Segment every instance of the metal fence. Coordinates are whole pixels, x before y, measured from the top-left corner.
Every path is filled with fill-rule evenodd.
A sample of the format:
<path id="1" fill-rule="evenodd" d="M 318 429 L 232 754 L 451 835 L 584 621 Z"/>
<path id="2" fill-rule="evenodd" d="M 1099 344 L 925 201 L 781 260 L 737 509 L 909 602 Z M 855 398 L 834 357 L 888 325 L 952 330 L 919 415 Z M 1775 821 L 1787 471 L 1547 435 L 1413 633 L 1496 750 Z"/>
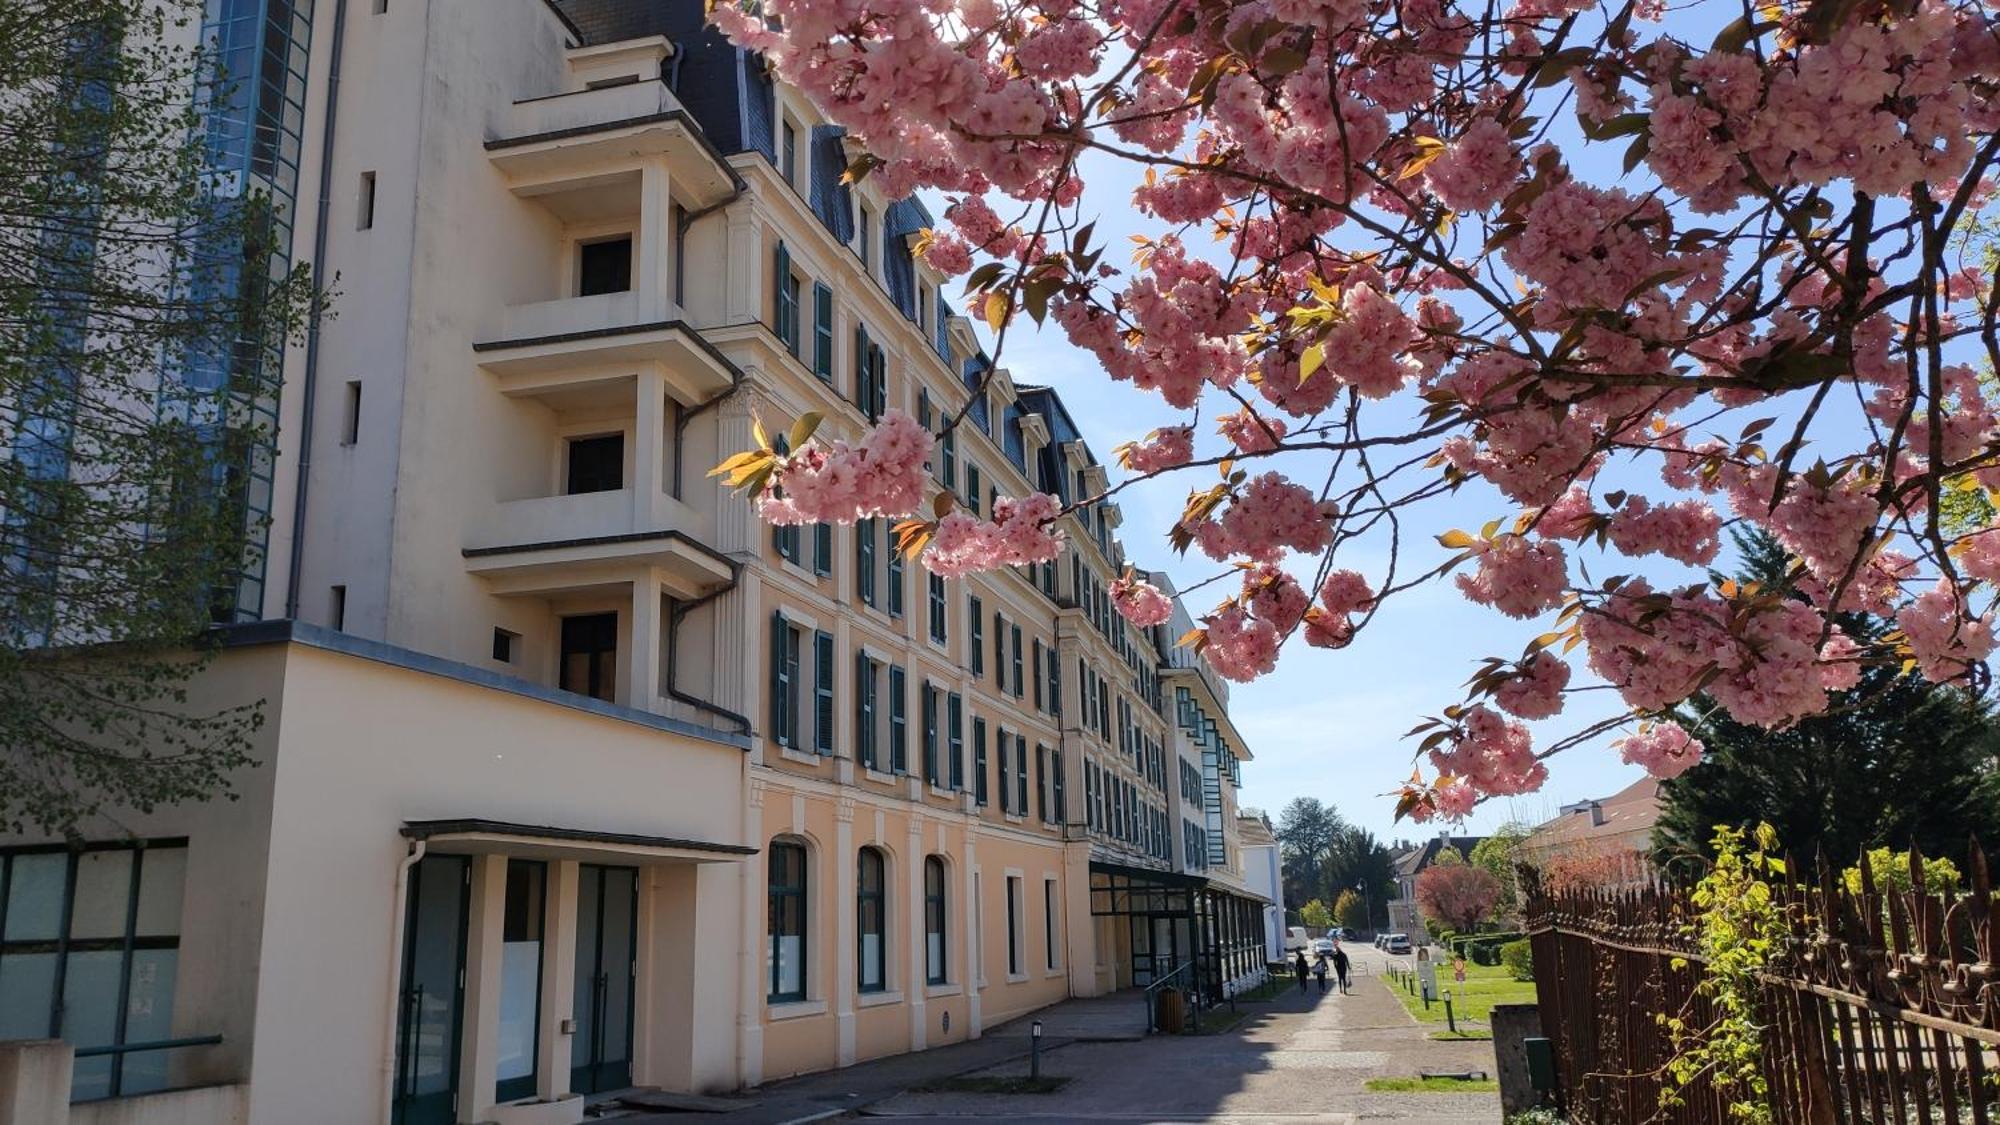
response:
<path id="1" fill-rule="evenodd" d="M 1995 904 L 1985 856 L 1974 846 L 1965 894 L 1880 891 L 1863 864 L 1864 886 L 1856 893 L 1843 886 L 1837 866 L 1820 863 L 1809 884 L 1781 889 L 1790 935 L 1763 975 L 1759 1016 L 1764 1032 L 1761 1058 L 1776 1122 L 1782 1125 L 1876 1125 L 1880 1123 L 2000 1123 L 2000 963 Z M 1662 1017 L 1685 1019 L 1691 1028 L 1708 1027 L 1713 1013 L 1697 989 L 1704 966 L 1685 930 L 1694 912 L 1685 890 L 1669 887 L 1548 891 L 1528 880 L 1524 889 L 1542 1026 L 1555 1048 L 1561 1104 L 1571 1122 L 1724 1125 L 1733 1121 L 1727 1103 L 1700 1076 L 1684 1091 L 1681 1105 L 1661 1107 L 1662 1070 L 1674 1051 Z M 1913 885 L 1921 889 L 1920 857 L 1912 855 Z"/>

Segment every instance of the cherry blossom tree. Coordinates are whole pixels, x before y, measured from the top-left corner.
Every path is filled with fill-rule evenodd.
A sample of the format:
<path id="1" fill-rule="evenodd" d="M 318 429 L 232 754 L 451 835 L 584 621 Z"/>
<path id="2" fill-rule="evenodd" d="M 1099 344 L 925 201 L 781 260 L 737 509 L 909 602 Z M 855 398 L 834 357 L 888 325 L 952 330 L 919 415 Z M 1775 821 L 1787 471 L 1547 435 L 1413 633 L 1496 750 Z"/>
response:
<path id="1" fill-rule="evenodd" d="M 891 196 L 927 189 L 951 201 L 919 250 L 933 267 L 964 279 L 964 309 L 994 329 L 996 362 L 1024 320 L 1060 330 L 1104 369 L 1186 415 L 1117 449 L 1129 477 L 1083 505 L 1165 473 L 1191 481 L 1186 508 L 1166 538 L 1212 564 L 1228 595 L 1188 639 L 1222 676 L 1247 681 L 1272 671 L 1286 643 L 1340 649 L 1412 587 L 1449 578 L 1464 598 L 1525 623 L 1525 649 L 1478 667 L 1467 692 L 1418 728 L 1420 768 L 1400 797 L 1399 815 L 1462 817 L 1482 798 L 1538 788 L 1548 755 L 1628 726 L 1618 751 L 1662 777 L 1689 767 L 1702 747 L 1660 714 L 1700 692 L 1738 721 L 1776 729 L 1819 711 L 1869 663 L 1907 663 L 1932 680 L 1983 683 L 2000 562 L 2000 527 L 1940 519 L 1945 500 L 2000 487 L 1996 418 L 1977 373 L 2000 362 L 1987 218 L 2000 142 L 2000 33 L 1980 0 L 1783 0 L 1757 7 L 1708 0 L 1512 0 L 1492 6 L 1417 0 L 764 0 L 760 8 L 716 7 L 714 21 L 804 91 L 866 148 L 848 174 L 876 177 Z M 902 546 L 945 575 L 1049 558 L 1061 549 L 1056 497 L 1024 496 L 983 518 L 925 499 L 928 434 L 894 413 L 859 444 L 814 440 L 748 450 L 723 467 L 778 522 L 902 517 Z M 1765 528 L 1783 544 L 1811 604 L 1707 575 L 1726 524 Z M 1562 712 L 1580 659 L 1629 709 L 1536 748 L 1524 723 Z M 1094 218 L 1122 208 L 1143 228 L 1130 266 L 1109 259 Z M 1424 521 L 1451 493 L 1489 504 L 1493 521 L 1474 531 Z M 1893 618 L 1897 631 L 1866 645 L 1843 635 L 1827 615 L 1838 608 Z M 1127 200 L 1087 191 L 1085 172 L 1122 163 L 1144 168 Z M 1160 621 L 1165 600 L 1128 575 L 1113 597 L 1133 621 Z M 1447 558 L 1415 564 L 1412 536 L 1436 536 Z"/>

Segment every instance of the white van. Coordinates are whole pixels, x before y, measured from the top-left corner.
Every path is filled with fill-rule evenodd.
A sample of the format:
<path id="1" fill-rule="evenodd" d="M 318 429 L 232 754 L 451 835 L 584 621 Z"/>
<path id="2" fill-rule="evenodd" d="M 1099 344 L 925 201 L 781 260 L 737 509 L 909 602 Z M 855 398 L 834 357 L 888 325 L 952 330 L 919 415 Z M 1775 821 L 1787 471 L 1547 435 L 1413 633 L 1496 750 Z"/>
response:
<path id="1" fill-rule="evenodd" d="M 1306 928 L 1301 926 L 1292 926 L 1287 929 L 1284 948 L 1288 954 L 1296 950 L 1308 949 L 1310 942 Z"/>

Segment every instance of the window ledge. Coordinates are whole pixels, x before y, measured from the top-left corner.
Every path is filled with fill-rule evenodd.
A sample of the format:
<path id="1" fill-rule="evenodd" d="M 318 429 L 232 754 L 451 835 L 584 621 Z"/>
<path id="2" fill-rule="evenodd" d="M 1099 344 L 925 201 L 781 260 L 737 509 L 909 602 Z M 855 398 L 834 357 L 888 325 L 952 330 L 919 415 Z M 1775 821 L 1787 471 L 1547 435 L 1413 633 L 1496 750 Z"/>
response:
<path id="1" fill-rule="evenodd" d="M 962 985 L 956 982 L 943 983 L 927 985 L 925 992 L 926 998 L 936 998 L 960 995 L 963 991 Z"/>
<path id="2" fill-rule="evenodd" d="M 895 784 L 898 776 L 889 772 L 885 772 L 869 767 L 862 767 L 862 773 L 868 780 L 883 784 Z"/>
<path id="3" fill-rule="evenodd" d="M 774 1022 L 816 1016 L 825 1014 L 827 1007 L 825 1000 L 809 1000 L 805 1001 L 795 1001 L 767 1002 L 766 1016 L 768 1020 Z"/>
<path id="4" fill-rule="evenodd" d="M 1045 979 L 1052 978 L 1057 978 L 1066 975 L 1065 970 L 1060 967 L 1048 969 L 1044 973 Z"/>
<path id="5" fill-rule="evenodd" d="M 1004 818 L 1008 823 L 1018 825 L 1026 823 L 1026 816 L 1012 813 L 1005 813 Z"/>
<path id="6" fill-rule="evenodd" d="M 866 1009 L 903 1003 L 904 997 L 901 991 L 891 991 L 858 993 L 855 1003 L 857 1008 Z"/>
<path id="7" fill-rule="evenodd" d="M 962 790 L 956 789 L 946 786 L 941 786 L 931 783 L 927 787 L 931 796 L 936 797 L 950 799 L 956 798 Z"/>
<path id="8" fill-rule="evenodd" d="M 1005 982 L 1011 984 L 1024 983 L 1030 979 L 1027 973 L 1016 973 L 1010 972 L 1005 975 Z"/>
<path id="9" fill-rule="evenodd" d="M 779 745 L 780 756 L 786 760 L 805 765 L 816 766 L 830 759 L 828 756 L 800 751 L 789 746 Z"/>

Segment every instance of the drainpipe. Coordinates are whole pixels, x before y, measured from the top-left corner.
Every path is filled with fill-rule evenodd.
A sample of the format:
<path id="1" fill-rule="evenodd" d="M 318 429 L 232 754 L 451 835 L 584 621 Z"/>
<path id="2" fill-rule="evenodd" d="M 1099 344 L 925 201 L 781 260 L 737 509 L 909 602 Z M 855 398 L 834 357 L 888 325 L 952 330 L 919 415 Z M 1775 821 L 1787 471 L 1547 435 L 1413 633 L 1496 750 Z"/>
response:
<path id="1" fill-rule="evenodd" d="M 300 439 L 284 618 L 296 620 L 299 610 L 305 522 L 312 445 L 318 362 L 322 314 L 316 302 L 309 319 L 301 392 L 303 397 L 300 425 Z M 329 60 L 329 78 L 323 126 L 312 268 L 317 282 L 324 284 L 333 153 L 344 38 L 346 0 L 336 0 Z"/>
<path id="2" fill-rule="evenodd" d="M 407 924 L 407 901 L 409 873 L 427 852 L 427 840 L 420 838 L 411 843 L 406 857 L 399 864 L 395 880 L 391 937 L 392 970 L 388 975 L 387 1010 L 389 1015 L 387 1042 L 382 1065 L 382 1122 L 386 1125 L 393 1120 L 395 1089 L 398 1033 L 400 1029 L 400 996 L 402 952 Z"/>
<path id="3" fill-rule="evenodd" d="M 674 685 L 678 666 L 677 651 L 678 631 L 685 617 L 694 610 L 718 599 L 736 588 L 738 580 L 734 575 L 728 584 L 692 602 L 675 601 L 668 623 L 666 695 L 670 698 L 735 723 L 743 735 L 753 734 L 753 724 L 747 717 L 681 690 Z"/>

